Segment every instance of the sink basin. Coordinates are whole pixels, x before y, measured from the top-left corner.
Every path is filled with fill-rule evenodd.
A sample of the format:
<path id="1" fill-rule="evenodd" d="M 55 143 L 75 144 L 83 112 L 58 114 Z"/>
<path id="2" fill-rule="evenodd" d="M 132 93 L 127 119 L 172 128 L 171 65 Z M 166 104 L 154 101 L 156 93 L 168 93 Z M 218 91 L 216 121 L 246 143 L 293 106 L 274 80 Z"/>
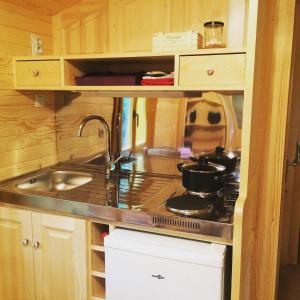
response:
<path id="1" fill-rule="evenodd" d="M 92 174 L 87 173 L 68 171 L 55 171 L 53 172 L 47 173 L 32 177 L 22 181 L 16 184 L 17 188 L 25 190 L 40 191 L 48 192 L 55 191 L 63 191 L 70 190 L 90 182 L 93 178 Z"/>

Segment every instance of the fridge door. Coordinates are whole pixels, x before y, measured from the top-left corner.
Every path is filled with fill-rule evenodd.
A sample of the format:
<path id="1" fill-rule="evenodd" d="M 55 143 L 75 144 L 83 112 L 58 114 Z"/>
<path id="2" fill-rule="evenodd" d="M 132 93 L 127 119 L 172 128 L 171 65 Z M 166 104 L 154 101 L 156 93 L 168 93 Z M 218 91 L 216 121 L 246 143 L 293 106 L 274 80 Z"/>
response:
<path id="1" fill-rule="evenodd" d="M 212 266 L 208 264 L 199 264 L 195 258 L 185 260 L 182 258 L 188 258 L 190 253 L 193 258 L 194 248 L 198 248 L 202 246 L 207 250 L 212 249 L 209 244 L 181 239 L 155 235 L 146 233 L 134 232 L 128 234 L 126 229 L 122 235 L 122 231 L 107 237 L 105 243 L 106 277 L 106 299 L 109 300 L 177 300 L 223 300 L 224 261 L 225 245 L 222 252 L 219 247 L 217 252 L 223 259 L 223 265 L 219 266 Z M 202 253 L 207 260 L 213 262 L 213 256 L 217 256 L 213 249 L 210 259 L 207 253 Z M 181 245 L 181 247 L 174 247 L 174 245 Z M 198 247 L 191 247 L 191 245 Z"/>

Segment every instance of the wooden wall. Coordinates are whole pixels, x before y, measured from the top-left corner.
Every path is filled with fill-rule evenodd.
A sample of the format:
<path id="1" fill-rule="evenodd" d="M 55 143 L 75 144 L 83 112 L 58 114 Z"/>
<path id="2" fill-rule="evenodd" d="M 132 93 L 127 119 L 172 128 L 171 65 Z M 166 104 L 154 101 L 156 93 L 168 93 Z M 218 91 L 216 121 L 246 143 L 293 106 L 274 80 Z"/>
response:
<path id="1" fill-rule="evenodd" d="M 102 128 L 101 124 L 97 121 L 92 121 L 85 126 L 83 133 L 83 137 L 80 138 L 76 136 L 78 126 L 84 117 L 93 114 L 100 114 L 105 118 L 109 125 L 111 124 L 113 109 L 113 99 L 111 98 L 100 97 L 97 92 L 89 92 L 87 93 L 60 93 L 56 95 L 56 121 L 57 143 L 57 149 L 58 161 L 63 161 L 91 155 L 101 151 L 105 150 L 105 134 L 99 138 L 99 128 Z"/>
<path id="2" fill-rule="evenodd" d="M 226 32 L 226 28 L 228 9 L 228 0 L 126 0 L 82 0 L 81 2 L 61 12 L 53 17 L 54 51 L 57 54 L 84 53 L 117 52 L 142 51 L 151 51 L 152 34 L 156 32 L 165 31 L 165 32 L 194 30 L 199 31 L 203 34 L 203 23 L 207 21 L 216 20 L 225 22 L 224 32 Z M 226 42 L 226 35 L 224 41 Z"/>
<path id="3" fill-rule="evenodd" d="M 31 55 L 31 50 L 30 33 L 34 33 L 38 34 L 42 37 L 43 43 L 44 53 L 52 54 L 52 34 L 51 17 L 4 1 L 0 1 L 0 109 L 0 180 L 15 176 L 52 164 L 56 162 L 56 150 L 54 98 L 52 93 L 46 93 L 46 103 L 45 107 L 38 108 L 34 106 L 34 92 L 18 92 L 13 90 L 12 57 L 22 55 Z"/>

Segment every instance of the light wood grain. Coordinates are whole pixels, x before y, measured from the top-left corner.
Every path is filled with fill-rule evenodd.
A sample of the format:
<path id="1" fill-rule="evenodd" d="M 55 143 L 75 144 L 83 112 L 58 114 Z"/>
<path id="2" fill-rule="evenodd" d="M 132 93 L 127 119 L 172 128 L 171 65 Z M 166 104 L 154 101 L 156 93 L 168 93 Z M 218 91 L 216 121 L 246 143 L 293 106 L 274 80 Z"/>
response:
<path id="1" fill-rule="evenodd" d="M 0 298 L 10 300 L 30 300 L 35 299 L 33 264 L 33 251 L 30 245 L 32 238 L 31 213 L 32 212 L 8 208 L 0 207 L 0 238 L 2 242 L 0 249 L 0 262 L 1 266 L 0 271 Z M 22 246 L 22 240 L 24 239 L 28 240 L 28 246 Z"/>
<path id="2" fill-rule="evenodd" d="M 228 9 L 228 0 L 220 1 L 204 0 L 206 1 L 188 0 L 153 0 L 149 1 L 145 0 L 91 0 L 89 1 L 83 1 L 59 13 L 53 17 L 54 52 L 58 54 L 69 53 L 76 53 L 111 52 L 149 51 L 152 47 L 152 34 L 159 31 L 170 32 L 191 30 L 200 31 L 202 35 L 204 31 L 203 24 L 208 21 L 217 20 L 225 22 L 224 32 L 224 41 L 226 44 L 226 36 Z M 98 32 L 97 27 L 101 26 L 101 36 Z"/>
<path id="3" fill-rule="evenodd" d="M 32 213 L 33 231 L 33 240 L 39 242 L 40 246 L 34 249 L 35 271 L 35 284 L 37 299 L 50 300 L 54 299 L 77 300 L 87 300 L 87 290 L 86 233 L 86 224 L 84 220 L 46 214 Z"/>
<path id="4" fill-rule="evenodd" d="M 80 157 L 83 157 L 95 154 L 105 150 L 105 132 L 100 139 L 98 133 L 102 126 L 98 121 L 90 121 L 85 127 L 81 138 L 76 136 L 78 127 L 81 121 L 85 117 L 92 114 L 98 114 L 102 116 L 107 120 L 108 124 L 111 124 L 113 108 L 113 98 L 99 98 L 98 93 L 81 93 L 83 94 L 73 95 L 71 98 L 67 96 L 67 101 L 64 94 L 62 94 L 57 98 L 56 113 L 57 148 L 58 161 L 63 161 Z"/>
<path id="5" fill-rule="evenodd" d="M 15 67 L 16 86 L 31 86 L 33 85 L 40 86 L 48 85 L 53 86 L 61 86 L 61 74 L 60 61 L 56 60 L 51 61 L 17 61 Z"/>
<path id="6" fill-rule="evenodd" d="M 68 7 L 69 6 L 71 6 L 80 1 L 81 0 L 58 0 L 60 1 L 55 0 L 51 0 L 43 1 L 41 4 L 41 1 L 37 0 L 25 0 L 27 1 L 19 0 L 6 0 L 7 3 L 11 3 L 22 7 L 26 9 L 31 10 L 42 13 L 48 15 L 52 15 Z"/>
<path id="7" fill-rule="evenodd" d="M 203 56 L 184 56 L 180 57 L 179 76 L 179 86 L 189 86 L 210 85 L 208 86 L 217 85 L 241 85 L 244 83 L 245 65 L 245 55 L 241 54 L 234 55 L 225 55 Z M 209 75 L 210 70 L 213 74 Z"/>
<path id="8" fill-rule="evenodd" d="M 1 33 L 0 38 L 0 155 L 1 159 L 0 180 L 15 176 L 38 169 L 45 166 L 56 163 L 56 150 L 54 97 L 53 93 L 45 93 L 45 107 L 39 108 L 34 106 L 34 92 L 17 92 L 13 90 L 12 63 L 12 56 L 31 55 L 31 50 L 30 33 L 37 33 L 42 37 L 44 54 L 52 54 L 52 26 L 50 16 L 33 7 L 29 7 L 22 1 L 10 1 L 0 1 L 0 29 Z"/>

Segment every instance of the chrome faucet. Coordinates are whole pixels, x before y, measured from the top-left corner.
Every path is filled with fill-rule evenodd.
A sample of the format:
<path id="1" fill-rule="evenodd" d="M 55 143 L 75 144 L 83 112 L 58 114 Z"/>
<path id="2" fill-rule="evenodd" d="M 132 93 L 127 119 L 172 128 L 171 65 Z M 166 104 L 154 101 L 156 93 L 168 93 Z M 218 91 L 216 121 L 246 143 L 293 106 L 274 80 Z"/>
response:
<path id="1" fill-rule="evenodd" d="M 105 159 L 106 175 L 109 176 L 111 171 L 115 169 L 115 165 L 118 160 L 122 157 L 120 157 L 115 161 L 113 161 L 113 157 L 111 153 L 111 134 L 109 126 L 106 121 L 102 116 L 98 115 L 92 115 L 85 117 L 81 122 L 78 128 L 77 135 L 77 136 L 81 138 L 83 129 L 88 122 L 92 120 L 97 120 L 104 126 L 106 134 L 106 152 Z"/>

